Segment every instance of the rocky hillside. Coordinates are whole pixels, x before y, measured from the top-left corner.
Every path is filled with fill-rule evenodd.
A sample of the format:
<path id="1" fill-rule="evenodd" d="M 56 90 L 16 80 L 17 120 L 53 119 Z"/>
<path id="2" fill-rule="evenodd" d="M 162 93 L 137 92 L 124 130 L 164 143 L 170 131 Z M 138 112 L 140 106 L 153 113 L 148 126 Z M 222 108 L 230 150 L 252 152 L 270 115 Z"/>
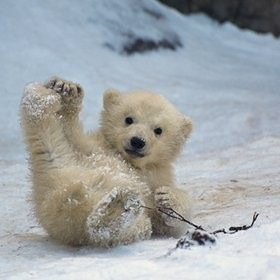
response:
<path id="1" fill-rule="evenodd" d="M 184 14 L 203 12 L 222 23 L 228 21 L 232 22 L 241 28 L 246 28 L 262 33 L 271 33 L 278 38 L 280 35 L 280 0 L 158 0 L 161 2 L 175 8 Z"/>

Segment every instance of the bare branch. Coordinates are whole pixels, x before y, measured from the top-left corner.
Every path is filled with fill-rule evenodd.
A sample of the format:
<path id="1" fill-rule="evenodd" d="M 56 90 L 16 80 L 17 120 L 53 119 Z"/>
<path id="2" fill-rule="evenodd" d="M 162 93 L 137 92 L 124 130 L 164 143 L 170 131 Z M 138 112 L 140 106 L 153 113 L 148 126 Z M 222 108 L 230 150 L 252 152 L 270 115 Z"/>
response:
<path id="1" fill-rule="evenodd" d="M 163 213 L 171 217 L 179 220 L 183 222 L 187 223 L 195 228 L 199 230 L 201 230 L 205 231 L 202 227 L 195 224 L 191 222 L 186 219 L 180 214 L 178 212 L 171 208 L 164 208 L 160 207 L 162 208 L 157 208 L 158 211 Z"/>
<path id="2" fill-rule="evenodd" d="M 196 229 L 198 230 L 207 231 L 201 226 L 197 225 L 183 217 L 183 216 L 173 209 L 168 207 L 158 207 L 157 210 L 158 211 L 167 215 L 168 216 L 186 223 L 192 226 Z M 215 235 L 219 233 L 228 234 L 233 234 L 239 231 L 247 230 L 251 228 L 253 226 L 259 215 L 259 213 L 255 212 L 253 216 L 253 217 L 252 221 L 250 225 L 237 226 L 233 226 L 226 230 L 224 228 L 213 231 L 211 234 L 215 234 Z M 155 209 L 145 206 L 140 206 L 149 210 L 153 210 Z"/>

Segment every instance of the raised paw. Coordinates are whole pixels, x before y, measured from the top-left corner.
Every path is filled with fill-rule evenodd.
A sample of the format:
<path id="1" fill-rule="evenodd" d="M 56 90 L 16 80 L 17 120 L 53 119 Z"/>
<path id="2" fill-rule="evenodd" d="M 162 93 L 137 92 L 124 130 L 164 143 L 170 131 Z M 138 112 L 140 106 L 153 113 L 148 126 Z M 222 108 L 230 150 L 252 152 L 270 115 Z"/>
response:
<path id="1" fill-rule="evenodd" d="M 24 94 L 21 103 L 21 109 L 23 120 L 30 121 L 38 121 L 46 119 L 52 117 L 55 113 L 59 111 L 61 107 L 61 99 L 59 95 L 39 84 L 35 83 L 30 83 L 32 84 L 27 85 L 24 90 Z"/>
<path id="2" fill-rule="evenodd" d="M 72 82 L 64 80 L 58 77 L 54 77 L 50 79 L 44 84 L 45 87 L 54 91 L 57 93 L 61 96 L 61 102 L 62 107 L 60 112 L 62 115 L 65 114 L 70 114 L 74 115 L 78 113 L 80 111 L 83 97 L 84 94 L 82 89 L 80 85 Z"/>

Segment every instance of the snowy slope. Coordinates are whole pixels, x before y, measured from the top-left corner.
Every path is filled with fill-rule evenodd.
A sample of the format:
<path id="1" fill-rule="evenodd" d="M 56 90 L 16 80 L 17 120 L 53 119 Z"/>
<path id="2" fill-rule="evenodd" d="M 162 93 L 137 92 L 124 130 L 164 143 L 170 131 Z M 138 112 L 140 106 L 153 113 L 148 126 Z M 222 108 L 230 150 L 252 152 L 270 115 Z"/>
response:
<path id="1" fill-rule="evenodd" d="M 102 0 L 67 1 L 3 0 L 0 4 L 0 59 L 1 63 L 0 158 L 0 279 L 122 279 L 241 279 L 278 279 L 280 275 L 280 169 L 280 114 L 280 41 L 269 35 L 257 35 L 248 31 L 241 31 L 230 24 L 221 26 L 203 16 L 186 17 L 151 0 Z M 97 128 L 103 90 L 111 86 L 123 91 L 135 88 L 147 88 L 163 94 L 183 112 L 194 119 L 195 130 L 175 167 L 178 183 L 194 197 L 194 221 L 210 229 L 250 223 L 253 212 L 258 211 L 260 215 L 254 228 L 229 236 L 220 236 L 216 245 L 211 247 L 194 247 L 190 250 L 178 250 L 169 256 L 164 255 L 177 244 L 175 239 L 157 239 L 107 250 L 91 248 L 71 248 L 59 245 L 49 239 L 33 218 L 29 198 L 31 185 L 27 178 L 28 168 L 18 120 L 18 106 L 24 85 L 31 81 L 42 81 L 54 74 L 80 82 L 86 91 L 82 119 L 88 129 Z M 165 50 L 130 56 L 120 54 L 123 45 L 136 36 L 153 40 L 172 38 L 180 41 L 183 46 L 175 51 Z"/>

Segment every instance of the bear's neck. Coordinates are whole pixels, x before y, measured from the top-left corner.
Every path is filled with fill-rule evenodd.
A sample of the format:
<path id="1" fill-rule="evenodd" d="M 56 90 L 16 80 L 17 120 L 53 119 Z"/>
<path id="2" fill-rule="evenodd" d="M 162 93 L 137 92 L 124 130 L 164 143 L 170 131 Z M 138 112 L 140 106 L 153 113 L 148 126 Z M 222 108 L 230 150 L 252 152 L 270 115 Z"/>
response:
<path id="1" fill-rule="evenodd" d="M 153 164 L 145 166 L 138 170 L 139 175 L 146 181 L 148 185 L 155 189 L 158 187 L 165 186 L 174 186 L 174 179 L 172 166 L 169 164 L 168 166 L 167 164 L 163 165 L 151 165 Z"/>

